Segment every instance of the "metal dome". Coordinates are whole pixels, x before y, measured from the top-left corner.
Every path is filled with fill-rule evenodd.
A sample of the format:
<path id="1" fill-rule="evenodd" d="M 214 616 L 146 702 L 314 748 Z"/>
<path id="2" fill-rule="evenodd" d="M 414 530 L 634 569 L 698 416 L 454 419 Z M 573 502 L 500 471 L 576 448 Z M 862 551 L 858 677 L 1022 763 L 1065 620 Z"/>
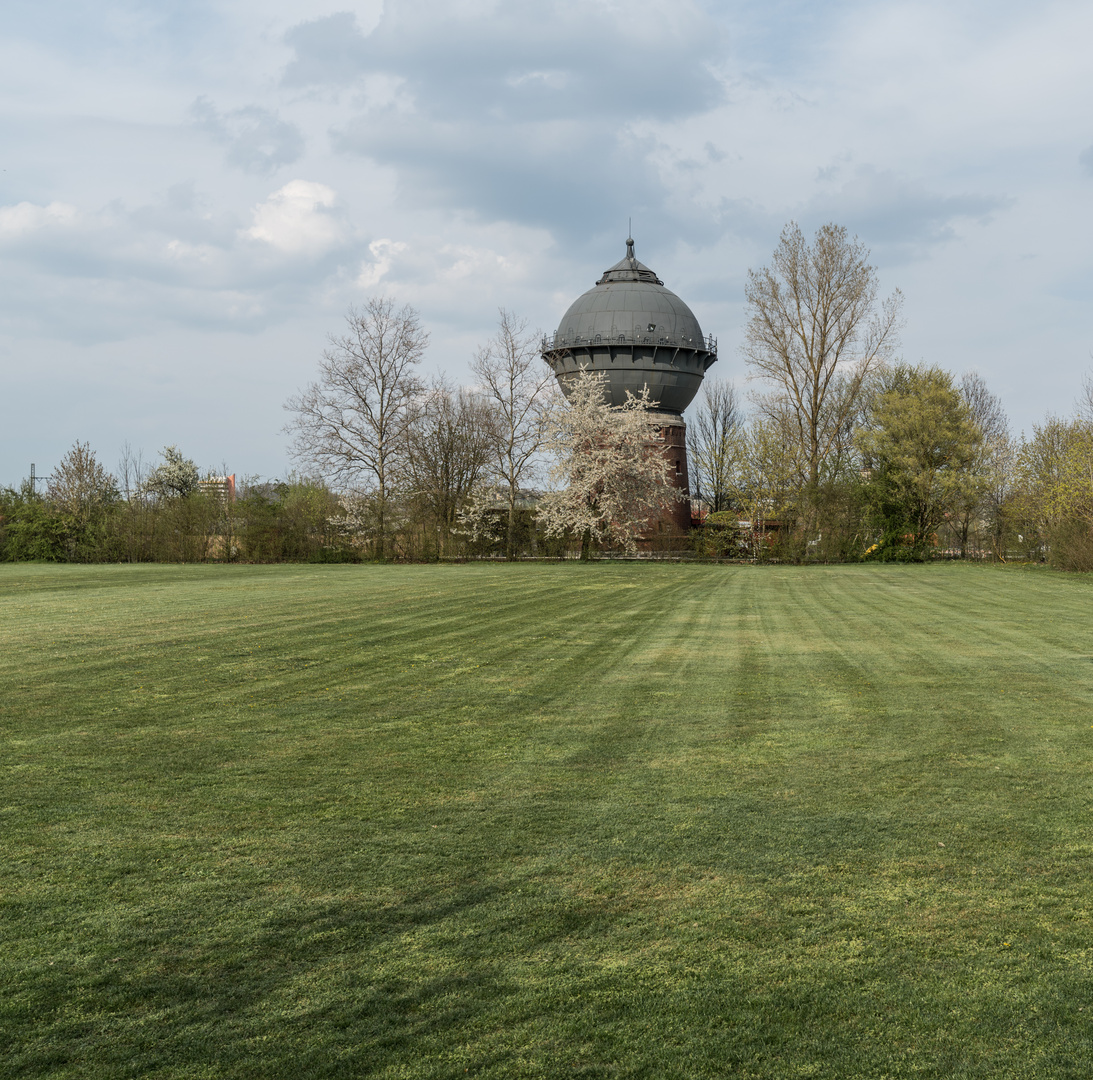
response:
<path id="1" fill-rule="evenodd" d="M 573 303 L 563 317 L 553 338 L 543 340 L 542 355 L 554 370 L 564 393 L 567 382 L 583 368 L 607 374 L 610 403 L 617 405 L 625 402 L 627 390 L 637 396 L 647 384 L 652 398 L 659 402 L 659 411 L 680 415 L 693 399 L 709 366 L 717 360 L 715 339 L 705 339 L 693 312 L 680 298 L 666 288 L 654 272 L 634 258 L 634 241 L 628 238 L 626 256 L 603 274 L 596 284 Z"/>

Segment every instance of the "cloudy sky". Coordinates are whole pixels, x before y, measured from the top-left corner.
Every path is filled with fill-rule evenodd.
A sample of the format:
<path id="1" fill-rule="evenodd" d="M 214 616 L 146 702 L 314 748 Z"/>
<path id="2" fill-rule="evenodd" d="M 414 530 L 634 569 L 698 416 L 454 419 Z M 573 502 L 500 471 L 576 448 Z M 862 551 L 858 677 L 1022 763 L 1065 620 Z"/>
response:
<path id="1" fill-rule="evenodd" d="M 428 368 L 465 381 L 468 356 L 492 331 L 501 305 L 551 330 L 571 301 L 621 256 L 629 217 L 640 257 L 686 300 L 721 344 L 717 374 L 745 383 L 740 351 L 746 270 L 767 262 L 785 222 L 844 224 L 870 247 L 884 293 L 899 286 L 905 298 L 904 358 L 981 373 L 1006 406 L 1016 431 L 1072 407 L 1093 349 L 1093 6 L 1080 2 L 806 2 L 802 0 L 386 0 L 6 0 L 0 72 L 0 485 L 48 472 L 77 438 L 112 468 L 126 442 L 148 459 L 173 442 L 204 467 L 275 477 L 289 469 L 282 402 L 310 379 L 327 334 L 339 331 L 349 304 L 381 292 L 416 306 L 431 334 Z"/>

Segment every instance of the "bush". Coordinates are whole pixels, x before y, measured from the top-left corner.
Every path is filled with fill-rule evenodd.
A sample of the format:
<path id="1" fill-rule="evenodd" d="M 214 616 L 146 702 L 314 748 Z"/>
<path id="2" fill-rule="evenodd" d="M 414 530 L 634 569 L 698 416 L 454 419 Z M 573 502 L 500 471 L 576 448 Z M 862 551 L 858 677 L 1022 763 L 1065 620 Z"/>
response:
<path id="1" fill-rule="evenodd" d="M 344 547 L 320 547 L 309 555 L 306 560 L 308 563 L 319 564 L 341 564 L 348 563 L 357 564 L 363 561 L 361 553 L 355 549 Z"/>
<path id="2" fill-rule="evenodd" d="M 20 491 L 8 489 L 0 493 L 0 559 L 7 561 L 66 561 L 66 550 L 67 523 L 59 514 L 53 513 L 50 506 L 25 484 Z"/>
<path id="3" fill-rule="evenodd" d="M 932 548 L 926 544 L 913 544 L 913 533 L 905 531 L 906 527 L 887 530 L 879 541 L 864 553 L 862 557 L 863 561 L 893 562 L 925 562 L 931 557 Z"/>
<path id="4" fill-rule="evenodd" d="M 709 513 L 700 527 L 693 529 L 690 535 L 691 546 L 698 558 L 742 558 L 749 554 L 745 531 L 739 528 L 740 512 L 729 510 Z"/>
<path id="5" fill-rule="evenodd" d="M 1093 571 L 1093 531 L 1088 522 L 1078 519 L 1073 519 L 1064 522 L 1055 529 L 1051 536 L 1048 559 L 1050 565 L 1060 570 L 1082 572 Z"/>

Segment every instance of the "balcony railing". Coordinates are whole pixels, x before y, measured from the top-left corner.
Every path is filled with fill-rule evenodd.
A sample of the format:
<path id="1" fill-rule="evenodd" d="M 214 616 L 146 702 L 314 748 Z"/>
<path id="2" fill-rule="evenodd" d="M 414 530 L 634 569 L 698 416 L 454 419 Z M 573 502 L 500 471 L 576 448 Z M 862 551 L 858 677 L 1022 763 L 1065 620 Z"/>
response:
<path id="1" fill-rule="evenodd" d="M 544 351 L 552 349 L 620 345 L 647 345 L 693 349 L 697 351 L 704 351 L 717 354 L 717 340 L 712 334 L 704 338 L 692 338 L 681 335 L 664 335 L 653 333 L 623 333 L 599 334 L 588 336 L 574 335 L 558 332 L 551 336 L 543 336 L 540 347 Z"/>

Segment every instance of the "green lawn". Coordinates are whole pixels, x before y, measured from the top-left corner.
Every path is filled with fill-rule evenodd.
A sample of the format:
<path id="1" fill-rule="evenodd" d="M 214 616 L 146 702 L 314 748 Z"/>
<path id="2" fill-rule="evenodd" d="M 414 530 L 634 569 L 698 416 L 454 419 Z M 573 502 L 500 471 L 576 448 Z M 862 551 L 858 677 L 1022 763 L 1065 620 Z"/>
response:
<path id="1" fill-rule="evenodd" d="M 828 1077 L 1081 1078 L 1093 1076 L 1093 580 L 1054 573 L 959 566 L 808 568 L 573 564 L 421 567 L 0 567 L 0 852 L 0 1076 L 9 1077 Z"/>

